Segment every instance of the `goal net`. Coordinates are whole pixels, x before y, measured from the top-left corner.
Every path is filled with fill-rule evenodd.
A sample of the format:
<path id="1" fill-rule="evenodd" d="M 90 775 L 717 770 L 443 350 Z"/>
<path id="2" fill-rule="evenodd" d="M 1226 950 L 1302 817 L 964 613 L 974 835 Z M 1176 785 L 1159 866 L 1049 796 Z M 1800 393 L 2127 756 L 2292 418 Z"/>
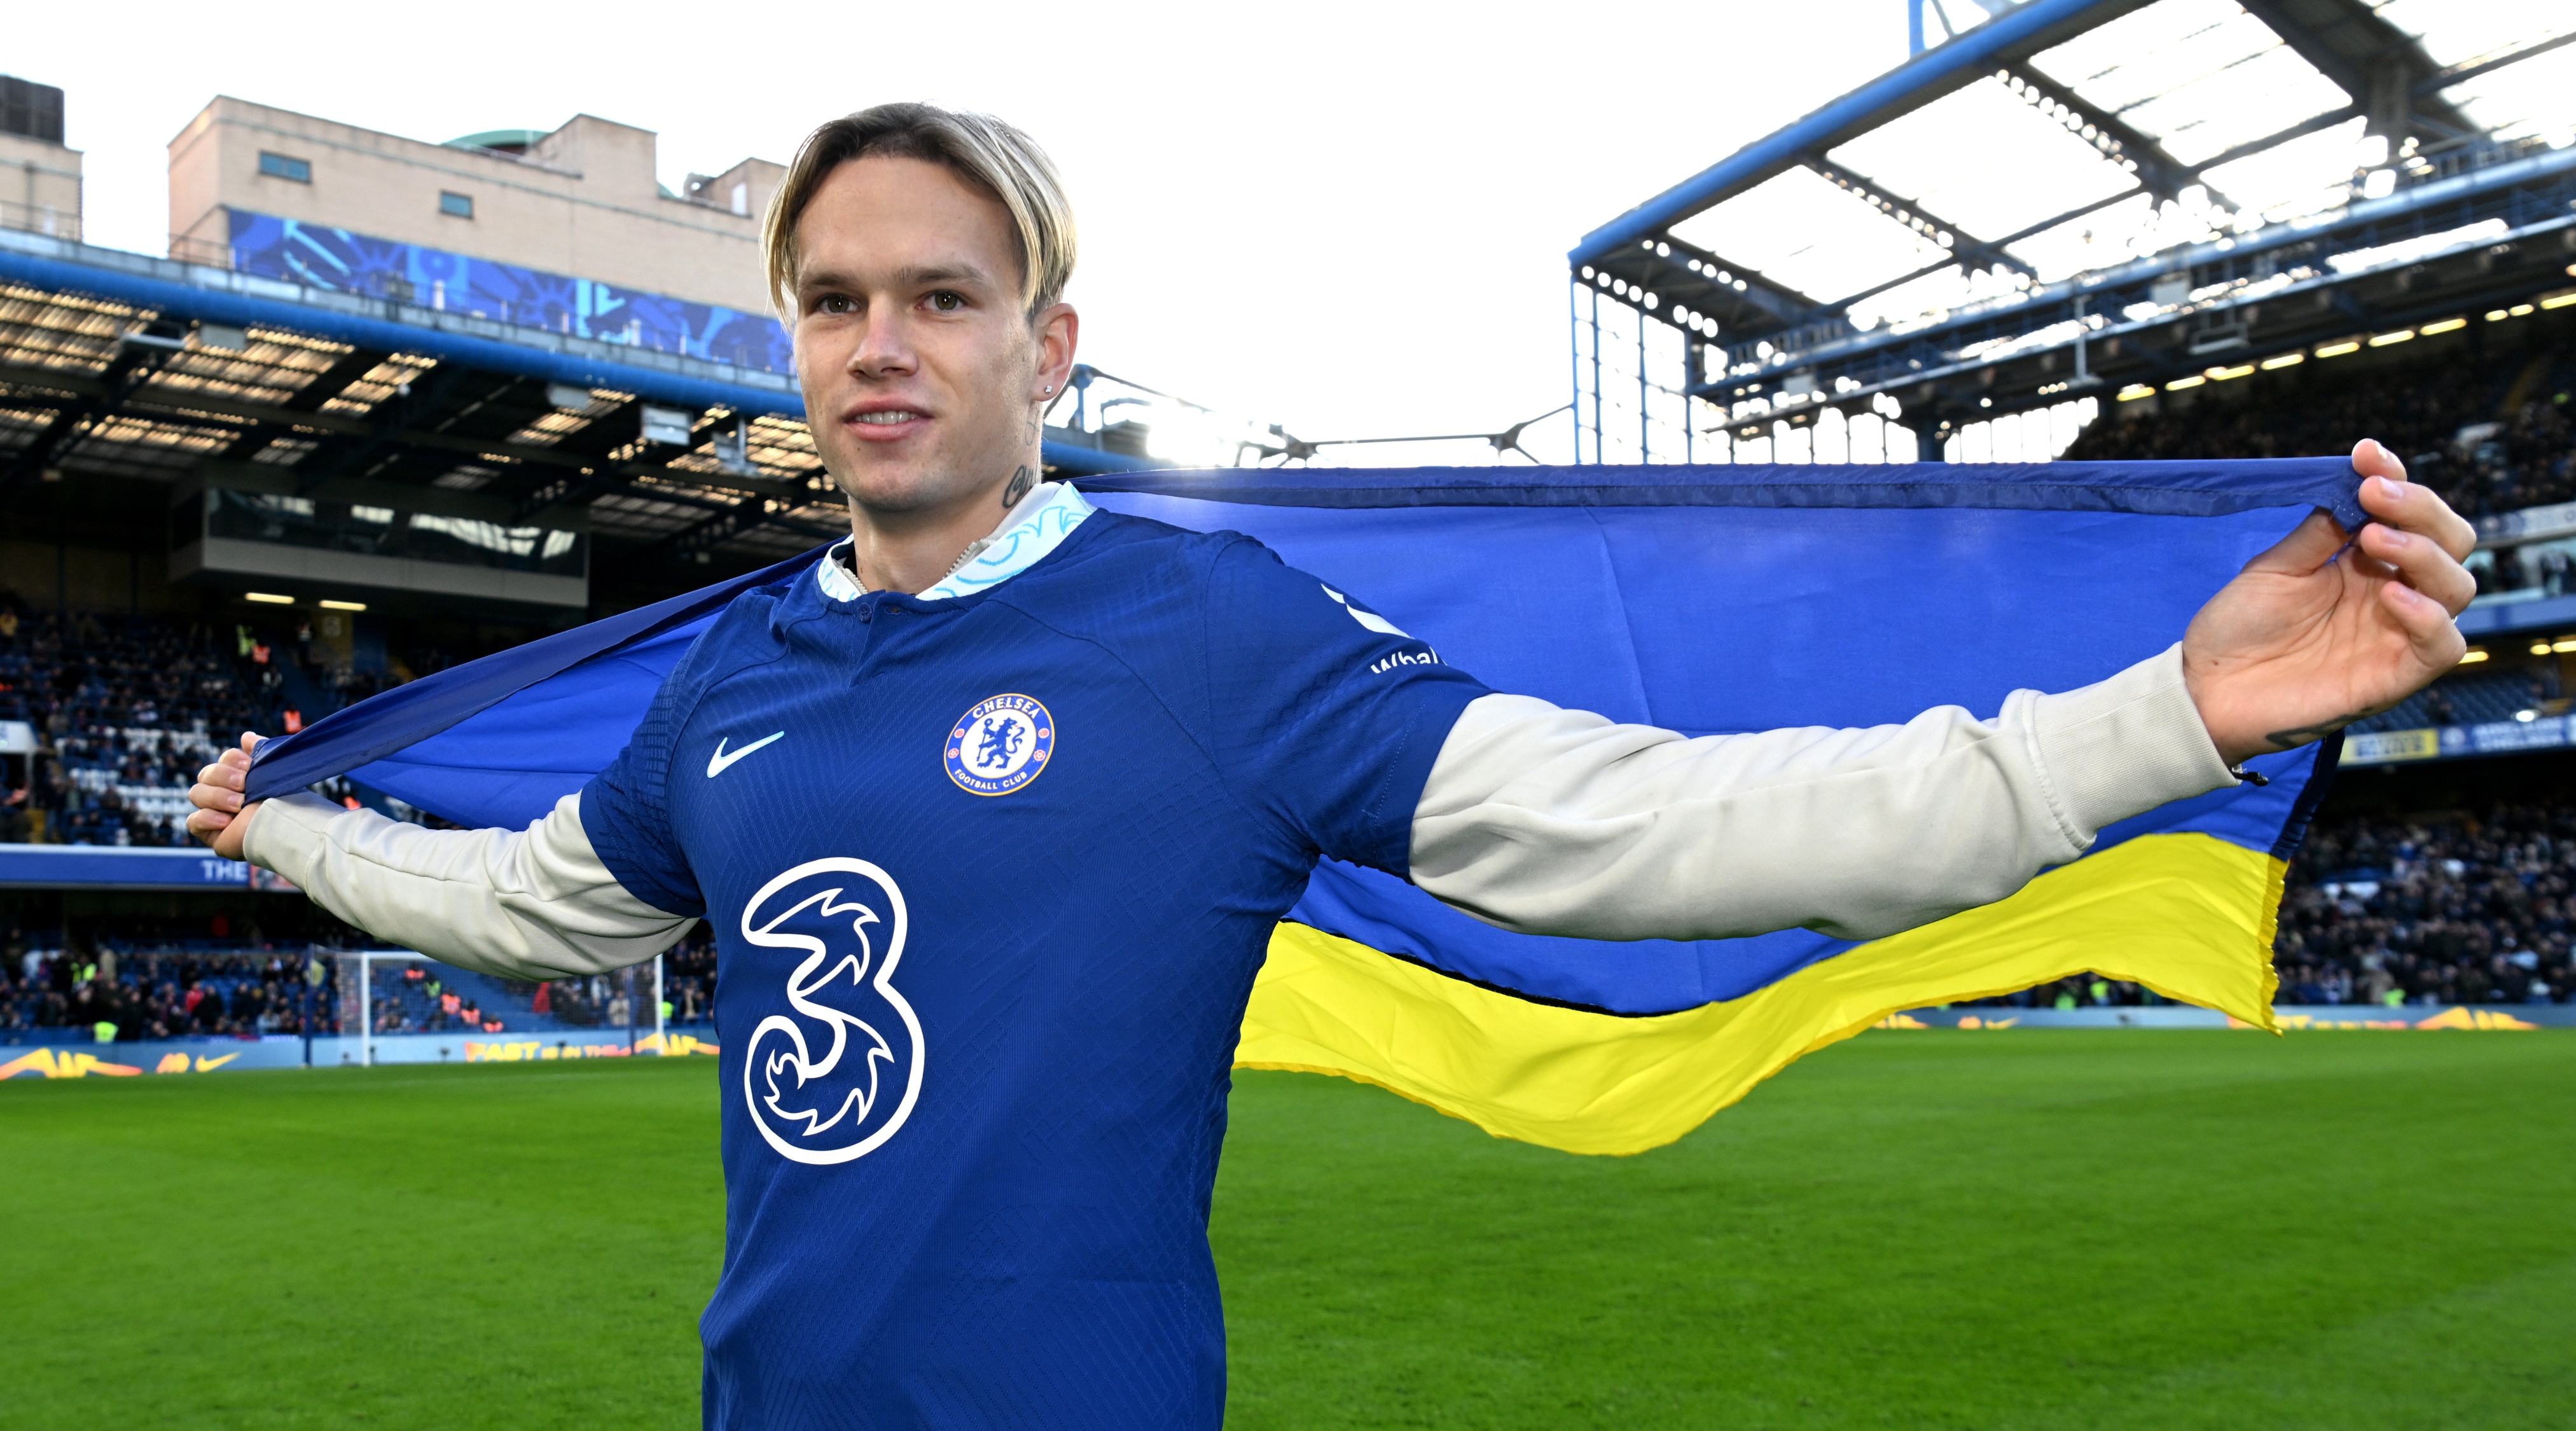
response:
<path id="1" fill-rule="evenodd" d="M 349 1062 L 510 1061 L 628 1054 L 662 1049 L 661 960 L 599 974 L 539 982 L 507 979 L 461 968 L 406 949 L 373 949 L 336 954 L 339 1028 L 354 1045 Z"/>

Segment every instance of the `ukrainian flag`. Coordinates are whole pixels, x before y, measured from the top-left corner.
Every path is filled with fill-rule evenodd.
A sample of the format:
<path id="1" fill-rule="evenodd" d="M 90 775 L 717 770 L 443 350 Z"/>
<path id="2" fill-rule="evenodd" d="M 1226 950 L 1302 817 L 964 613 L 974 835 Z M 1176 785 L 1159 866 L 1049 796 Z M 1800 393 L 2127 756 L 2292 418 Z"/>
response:
<path id="1" fill-rule="evenodd" d="M 1095 504 L 1198 529 L 1242 530 L 1388 617 L 1494 688 L 1691 734 L 1898 722 L 1936 704 L 1994 712 L 2011 689 L 2065 690 L 2104 678 L 2171 645 L 2196 609 L 2244 564 L 2319 507 L 2358 530 L 2357 474 L 2340 459 L 2011 465 L 1628 467 L 1148 472 L 1082 482 Z M 1479 923 L 1378 872 L 1327 861 L 1275 936 L 1244 1021 L 1238 1066 L 1327 1072 L 1376 1084 L 1502 1135 L 1584 1153 L 1634 1153 L 1675 1140 L 1794 1059 L 1907 1008 L 2009 992 L 2090 970 L 2270 1027 L 2271 945 L 2284 872 L 2333 764 L 2334 742 L 2252 761 L 2268 781 L 2162 807 L 2105 831 L 2092 852 L 2000 902 L 1866 944 L 1795 929 L 1741 940 L 1613 943 L 1510 934 Z M 812 555 L 402 686 L 264 748 L 251 776 L 254 798 L 344 774 L 462 824 L 522 827 L 607 764 L 687 644 L 734 594 L 810 565 Z"/>

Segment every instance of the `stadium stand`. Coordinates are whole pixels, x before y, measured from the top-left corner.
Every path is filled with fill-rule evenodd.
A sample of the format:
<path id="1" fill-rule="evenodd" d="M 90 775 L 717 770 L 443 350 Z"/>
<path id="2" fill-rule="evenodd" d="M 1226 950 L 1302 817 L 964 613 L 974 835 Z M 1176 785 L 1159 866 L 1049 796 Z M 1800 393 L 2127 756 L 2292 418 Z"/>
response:
<path id="1" fill-rule="evenodd" d="M 0 721 L 25 722 L 39 742 L 33 752 L 14 760 L 0 817 L 0 843 L 185 846 L 186 790 L 198 769 L 245 730 L 288 732 L 394 684 L 443 668 L 457 659 L 442 647 L 423 647 L 391 661 L 385 672 L 334 663 L 318 650 L 308 623 L 219 625 L 147 615 L 30 609 L 13 594 L 0 589 Z M 335 799 L 363 798 L 354 788 L 339 782 L 323 793 Z"/>
<path id="2" fill-rule="evenodd" d="M 10 930 L 0 944 L 0 1044 L 154 1040 L 177 1037 L 339 1033 L 344 964 L 326 955 L 333 944 L 354 948 L 373 943 L 353 931 L 289 949 L 215 939 L 142 939 L 99 934 L 67 950 L 58 930 Z M 635 980 L 603 975 L 535 983 L 501 979 L 426 959 L 380 966 L 371 989 L 370 1022 L 374 1033 L 511 1033 L 524 1036 L 571 1030 L 653 1028 L 649 965 Z M 702 927 L 665 961 L 678 970 L 666 982 L 670 1026 L 704 1028 L 710 1021 L 714 968 L 713 943 Z M 319 952 L 322 980 L 308 985 L 304 971 Z M 150 921 L 117 921 L 125 932 L 148 932 Z"/>
<path id="3" fill-rule="evenodd" d="M 2476 814 L 2453 812 L 2408 819 L 2356 815 L 2318 825 L 2301 851 L 2283 907 L 2276 953 L 2284 1003 L 2543 1003 L 2568 1001 L 2576 974 L 2571 974 L 2568 896 L 2576 869 L 2576 806 L 2561 799 L 2543 804 L 2498 804 Z"/>
<path id="4" fill-rule="evenodd" d="M 2523 711 L 2539 708 L 2559 699 L 2554 663 L 2526 670 L 2449 676 L 2386 712 L 2353 723 L 2347 730 L 2357 733 L 2439 726 L 2473 725 L 2514 720 Z"/>
<path id="5" fill-rule="evenodd" d="M 303 981 L 306 954 L 234 948 L 143 953 L 121 952 L 111 940 L 93 953 L 41 950 L 23 951 L 0 968 L 0 1032 L 8 1043 L 126 1041 L 193 1036 L 245 1036 L 336 1032 L 334 991 L 328 979 L 316 989 Z M 109 1040 L 98 1037 L 103 1024 L 111 1031 Z"/>
<path id="6" fill-rule="evenodd" d="M 162 846 L 185 845 L 186 790 L 195 771 L 244 729 L 280 730 L 308 722 L 376 689 L 378 679 L 365 673 L 334 674 L 315 660 L 308 636 L 237 625 L 229 632 L 146 616 L 22 610 L 14 598 L 0 593 L 0 720 L 27 722 L 40 742 L 11 783 L 7 817 L 0 817 L 0 842 Z"/>
<path id="7" fill-rule="evenodd" d="M 2571 391 L 2576 391 L 2576 347 L 2554 336 L 2535 350 L 2464 356 L 2458 361 L 2415 363 L 2351 375 L 2334 368 L 2335 359 L 2310 361 L 2281 373 L 2250 375 L 2244 398 L 2130 414 L 2116 409 L 2081 433 L 2067 454 L 2073 460 L 2299 456 L 2343 450 L 2360 433 L 2374 434 L 2407 459 L 2412 475 L 2441 491 L 2457 510 L 2473 518 L 2576 499 L 2576 413 L 2570 413 Z M 2521 574 L 2507 570 L 2499 589 L 2523 586 Z"/>

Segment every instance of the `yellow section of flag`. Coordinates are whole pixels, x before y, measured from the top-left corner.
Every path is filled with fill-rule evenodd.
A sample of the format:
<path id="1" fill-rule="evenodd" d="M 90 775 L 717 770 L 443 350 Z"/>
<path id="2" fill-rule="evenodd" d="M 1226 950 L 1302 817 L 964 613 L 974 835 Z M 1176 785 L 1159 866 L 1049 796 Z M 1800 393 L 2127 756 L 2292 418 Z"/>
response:
<path id="1" fill-rule="evenodd" d="M 1376 1084 L 1502 1136 L 1585 1154 L 1635 1154 L 1676 1140 L 1801 1055 L 1855 1034 L 1900 1010 L 2006 993 L 2087 971 L 2143 984 L 2166 996 L 2273 1029 L 2271 952 L 2284 862 L 2206 834 L 2142 835 L 2040 876 L 2010 898 L 1844 952 L 1736 999 L 1660 1016 L 1624 1017 L 1536 1003 L 1480 987 L 1300 924 L 1279 925 L 1248 1005 L 1236 1066 L 1321 1072 Z"/>

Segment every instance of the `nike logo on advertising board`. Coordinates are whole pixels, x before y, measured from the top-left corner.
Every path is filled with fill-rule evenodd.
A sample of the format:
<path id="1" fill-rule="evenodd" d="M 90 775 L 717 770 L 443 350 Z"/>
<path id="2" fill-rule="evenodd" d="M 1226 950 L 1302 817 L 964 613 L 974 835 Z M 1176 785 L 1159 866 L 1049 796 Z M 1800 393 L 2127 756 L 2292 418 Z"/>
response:
<path id="1" fill-rule="evenodd" d="M 726 737 L 721 737 L 716 751 L 711 755 L 706 771 L 708 778 L 713 778 L 743 758 L 782 738 L 785 732 L 781 730 L 729 753 L 725 749 Z"/>

